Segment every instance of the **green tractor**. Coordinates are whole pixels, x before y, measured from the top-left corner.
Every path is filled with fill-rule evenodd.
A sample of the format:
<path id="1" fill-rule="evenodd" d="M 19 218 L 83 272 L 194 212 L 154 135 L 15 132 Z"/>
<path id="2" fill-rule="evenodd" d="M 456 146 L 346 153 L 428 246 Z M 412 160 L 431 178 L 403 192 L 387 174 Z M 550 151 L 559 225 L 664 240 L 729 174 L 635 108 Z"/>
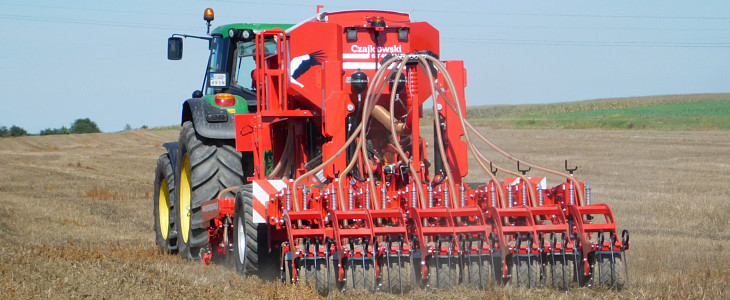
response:
<path id="1" fill-rule="evenodd" d="M 210 52 L 202 89 L 194 91 L 191 98 L 184 101 L 182 109 L 181 130 L 178 141 L 163 144 L 167 151 L 159 157 L 155 174 L 155 187 L 153 195 L 156 241 L 164 252 L 178 252 L 184 259 L 199 259 L 208 244 L 207 226 L 201 228 L 201 202 L 221 196 L 235 197 L 235 190 L 226 189 L 244 184 L 247 177 L 252 175 L 251 158 L 247 153 L 237 152 L 235 146 L 234 114 L 256 112 L 256 87 L 252 75 L 255 65 L 254 55 L 256 34 L 267 29 L 288 29 L 292 24 L 269 24 L 239 23 L 220 26 L 210 31 L 210 22 L 214 19 L 213 10 L 209 8 L 204 12 L 204 19 L 207 23 L 209 36 L 196 36 L 184 34 L 173 34 L 168 40 L 168 60 L 181 60 L 183 51 L 183 38 L 192 38 L 208 41 Z M 276 41 L 266 41 L 275 47 Z"/>

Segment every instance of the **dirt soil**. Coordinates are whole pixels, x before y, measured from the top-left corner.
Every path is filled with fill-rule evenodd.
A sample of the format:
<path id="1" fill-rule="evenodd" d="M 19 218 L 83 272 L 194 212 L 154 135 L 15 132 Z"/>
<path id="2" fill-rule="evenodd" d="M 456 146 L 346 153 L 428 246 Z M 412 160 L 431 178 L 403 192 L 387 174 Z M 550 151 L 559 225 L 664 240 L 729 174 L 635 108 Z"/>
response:
<path id="1" fill-rule="evenodd" d="M 207 266 L 159 252 L 154 242 L 152 206 L 152 184 L 156 159 L 163 151 L 162 142 L 177 140 L 177 130 L 136 130 L 116 133 L 8 138 L 0 139 L 0 294 L 5 298 L 133 298 L 137 299 L 192 298 L 298 299 L 320 297 L 309 287 L 262 281 L 255 277 L 240 277 L 224 266 Z M 593 189 L 593 202 L 609 203 L 620 227 L 631 230 L 631 249 L 628 253 L 631 288 L 621 292 L 577 287 L 568 294 L 550 289 L 532 290 L 505 287 L 489 291 L 475 291 L 464 287 L 434 293 L 419 291 L 408 295 L 370 294 L 336 294 L 333 298 L 426 298 L 431 299 L 518 298 L 728 298 L 730 273 L 730 132 L 705 132 L 557 130 L 481 130 L 506 150 L 531 162 L 562 170 L 564 158 L 579 168 L 576 174 L 581 180 L 590 182 Z M 486 176 L 473 164 L 468 180 L 477 181 Z M 556 184 L 558 179 L 548 177 L 549 183 Z M 496 155 L 483 147 L 490 158 Z M 505 162 L 504 166 L 517 167 Z"/>

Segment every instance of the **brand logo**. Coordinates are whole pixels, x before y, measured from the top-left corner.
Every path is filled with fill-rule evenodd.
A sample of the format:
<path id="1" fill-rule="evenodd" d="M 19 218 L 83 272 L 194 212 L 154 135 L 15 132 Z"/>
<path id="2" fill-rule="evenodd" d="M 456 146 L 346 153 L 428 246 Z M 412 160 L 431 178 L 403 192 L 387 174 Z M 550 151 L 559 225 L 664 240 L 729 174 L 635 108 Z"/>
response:
<path id="1" fill-rule="evenodd" d="M 321 65 L 326 58 L 326 56 L 323 50 L 319 50 L 314 52 L 295 57 L 291 60 L 290 65 L 290 81 L 295 84 L 299 85 L 301 88 L 305 86 L 296 80 L 315 65 Z"/>
<path id="2" fill-rule="evenodd" d="M 381 60 L 386 56 L 390 54 L 398 54 L 403 53 L 402 45 L 382 46 L 377 47 L 374 45 L 351 45 L 349 49 L 351 52 L 342 53 L 343 65 L 343 69 L 350 70 L 360 69 L 364 70 L 369 69 L 377 69 L 380 65 L 375 63 L 375 60 Z M 367 60 L 369 62 L 364 62 L 363 60 Z M 375 57 L 377 52 L 377 58 Z"/>
<path id="3" fill-rule="evenodd" d="M 374 45 L 358 46 L 360 45 L 352 45 L 350 50 L 354 53 L 375 53 L 377 48 L 378 54 L 397 53 L 402 53 L 402 45 L 388 46 L 389 47 L 381 46 L 376 48 Z"/>

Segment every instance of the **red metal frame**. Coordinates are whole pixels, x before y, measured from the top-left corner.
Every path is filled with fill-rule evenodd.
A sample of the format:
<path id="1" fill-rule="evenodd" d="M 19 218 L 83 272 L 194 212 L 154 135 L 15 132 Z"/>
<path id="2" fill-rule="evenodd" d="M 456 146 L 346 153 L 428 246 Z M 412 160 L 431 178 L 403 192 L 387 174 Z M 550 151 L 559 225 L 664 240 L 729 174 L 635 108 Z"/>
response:
<path id="1" fill-rule="evenodd" d="M 407 165 L 402 165 L 393 149 L 382 149 L 383 161 L 373 165 L 377 171 L 378 192 L 369 193 L 369 182 L 361 182 L 348 175 L 347 182 L 338 182 L 336 178 L 348 163 L 343 154 L 327 164 L 318 176 L 326 178 L 325 183 L 306 178 L 297 187 L 289 180 L 287 196 L 283 192 L 272 196 L 267 206 L 265 219 L 270 224 L 269 237 L 271 246 L 281 245 L 282 259 L 296 260 L 337 253 L 339 280 L 344 277 L 343 260 L 395 254 L 404 255 L 420 254 L 423 280 L 427 278 L 429 258 L 446 255 L 492 255 L 492 249 L 501 253 L 503 278 L 508 278 L 509 255 L 540 255 L 546 253 L 572 253 L 579 250 L 584 261 L 595 251 L 621 251 L 629 248 L 615 238 L 610 242 L 595 240 L 600 233 L 617 234 L 612 211 L 604 204 L 584 204 L 576 190 L 585 190 L 583 183 L 573 188 L 571 181 L 546 189 L 536 188 L 545 177 L 529 178 L 530 183 L 511 184 L 515 178 L 508 178 L 502 183 L 489 180 L 486 187 L 470 187 L 461 180 L 468 172 L 467 146 L 459 120 L 461 116 L 440 96 L 436 96 L 437 111 L 441 119 L 450 125 L 443 130 L 447 161 L 453 173 L 453 184 L 462 190 L 451 191 L 461 199 L 447 199 L 444 193 L 435 191 L 430 195 L 432 207 L 422 207 L 425 199 L 414 201 L 416 182 L 410 173 L 386 174 L 382 166 L 389 162 L 395 168 L 411 169 L 419 175 L 424 191 L 428 188 L 428 169 L 421 166 L 426 152 L 426 140 L 420 136 L 420 118 L 424 101 L 432 96 L 426 73 L 415 65 L 407 65 L 403 107 L 395 106 L 393 114 L 409 127 L 412 142 Z M 235 115 L 237 150 L 253 152 L 255 174 L 250 179 L 266 180 L 265 151 L 273 151 L 273 164 L 283 160 L 283 140 L 293 138 L 292 166 L 294 178 L 308 171 L 303 165 L 315 155 L 306 151 L 307 147 L 321 147 L 322 162 L 333 156 L 346 140 L 346 119 L 361 103 L 347 78 L 355 70 L 350 66 L 361 66 L 369 79 L 375 75 L 375 62 L 388 54 L 402 54 L 428 49 L 438 54 L 438 32 L 426 23 L 409 22 L 404 14 L 375 11 L 330 13 L 328 21 L 316 20 L 306 22 L 287 32 L 280 30 L 265 30 L 256 36 L 256 68 L 258 106 L 255 114 Z M 209 230 L 213 253 L 220 253 L 226 221 L 233 213 L 233 199 L 223 198 L 204 202 L 203 217 Z M 461 107 L 465 108 L 466 71 L 461 61 L 445 61 L 445 65 L 454 82 Z M 319 58 L 291 84 L 292 61 L 318 52 Z M 397 27 L 373 27 L 363 18 L 379 13 L 386 20 L 399 20 Z M 274 38 L 278 41 L 277 52 L 270 55 L 264 53 L 264 41 Z M 387 127 L 375 124 L 368 129 L 386 139 L 390 138 Z M 336 194 L 340 184 L 353 195 L 339 195 L 342 199 L 352 197 L 352 208 L 349 200 L 339 204 Z M 390 98 L 391 88 L 385 88 L 376 103 L 385 106 Z M 444 74 L 438 73 L 438 87 L 448 95 L 452 92 L 445 84 Z M 561 235 L 566 242 L 554 245 L 544 237 L 553 234 Z M 354 241 L 370 241 L 367 249 L 354 249 L 348 244 Z M 343 29 L 354 28 L 357 32 L 355 41 L 345 38 Z M 398 38 L 398 28 L 408 28 L 411 34 L 406 41 Z M 318 140 L 308 136 L 307 126 L 315 127 L 322 136 Z M 606 223 L 596 224 L 587 215 L 603 215 Z M 361 55 L 361 49 L 382 49 L 378 54 Z M 319 247 L 305 249 L 306 241 L 319 241 Z M 512 199 L 498 199 L 497 188 L 505 195 L 512 193 Z M 433 241 L 447 239 L 453 243 L 439 247 Z M 572 232 L 576 232 L 580 249 L 574 249 Z M 292 127 L 294 134 L 290 137 L 279 129 Z M 380 209 L 370 208 L 368 202 L 385 204 Z M 292 268 L 292 280 L 297 280 L 296 268 Z M 433 187 L 447 187 L 447 180 Z M 381 44 L 369 48 L 375 39 Z M 366 169 L 362 163 L 357 166 L 361 172 Z M 305 195 L 302 188 L 306 185 L 310 191 Z M 496 237 L 495 244 L 490 246 L 491 237 Z M 331 248 L 327 248 L 325 241 L 332 241 Z M 286 204 L 297 199 L 290 208 Z M 481 247 L 471 241 L 481 241 Z M 541 199 L 532 199 L 532 193 Z"/>
<path id="2" fill-rule="evenodd" d="M 232 238 L 233 226 L 232 216 L 234 215 L 235 205 L 235 198 L 220 198 L 207 201 L 201 204 L 201 213 L 203 221 L 200 227 L 208 229 L 209 251 L 203 254 L 202 258 L 203 264 L 209 264 L 212 260 L 214 256 L 222 256 L 226 255 L 230 246 L 230 239 Z"/>

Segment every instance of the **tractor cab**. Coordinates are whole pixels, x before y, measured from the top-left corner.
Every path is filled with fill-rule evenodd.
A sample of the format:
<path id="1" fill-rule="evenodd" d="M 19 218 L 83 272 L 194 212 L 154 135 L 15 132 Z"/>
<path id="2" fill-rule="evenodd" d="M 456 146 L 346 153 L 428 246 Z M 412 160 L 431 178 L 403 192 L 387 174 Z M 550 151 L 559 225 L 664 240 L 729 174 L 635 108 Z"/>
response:
<path id="1" fill-rule="evenodd" d="M 231 113 L 246 113 L 256 111 L 256 81 L 254 71 L 256 67 L 255 58 L 256 51 L 255 38 L 259 32 L 269 29 L 288 29 L 292 24 L 237 23 L 219 26 L 210 31 L 210 22 L 215 18 L 212 9 L 208 8 L 204 14 L 204 19 L 208 24 L 209 36 L 196 36 L 184 34 L 173 34 L 168 40 L 168 60 L 181 60 L 183 51 L 183 38 L 192 38 L 208 40 L 210 53 L 202 88 L 193 92 L 193 98 L 203 98 L 211 105 L 217 108 L 224 109 Z M 274 54 L 276 50 L 276 42 L 273 38 L 265 41 L 265 52 Z M 220 94 L 226 94 L 217 97 Z"/>
<path id="2" fill-rule="evenodd" d="M 256 109 L 256 88 L 254 71 L 256 67 L 255 58 L 256 51 L 255 38 L 256 34 L 265 29 L 287 27 L 289 25 L 277 24 L 255 24 L 237 23 L 218 27 L 211 32 L 210 55 L 204 91 L 204 95 L 214 95 L 220 93 L 228 93 L 243 98 L 247 103 L 249 110 Z M 276 41 L 272 39 L 265 41 L 265 53 L 274 55 L 276 48 Z"/>

